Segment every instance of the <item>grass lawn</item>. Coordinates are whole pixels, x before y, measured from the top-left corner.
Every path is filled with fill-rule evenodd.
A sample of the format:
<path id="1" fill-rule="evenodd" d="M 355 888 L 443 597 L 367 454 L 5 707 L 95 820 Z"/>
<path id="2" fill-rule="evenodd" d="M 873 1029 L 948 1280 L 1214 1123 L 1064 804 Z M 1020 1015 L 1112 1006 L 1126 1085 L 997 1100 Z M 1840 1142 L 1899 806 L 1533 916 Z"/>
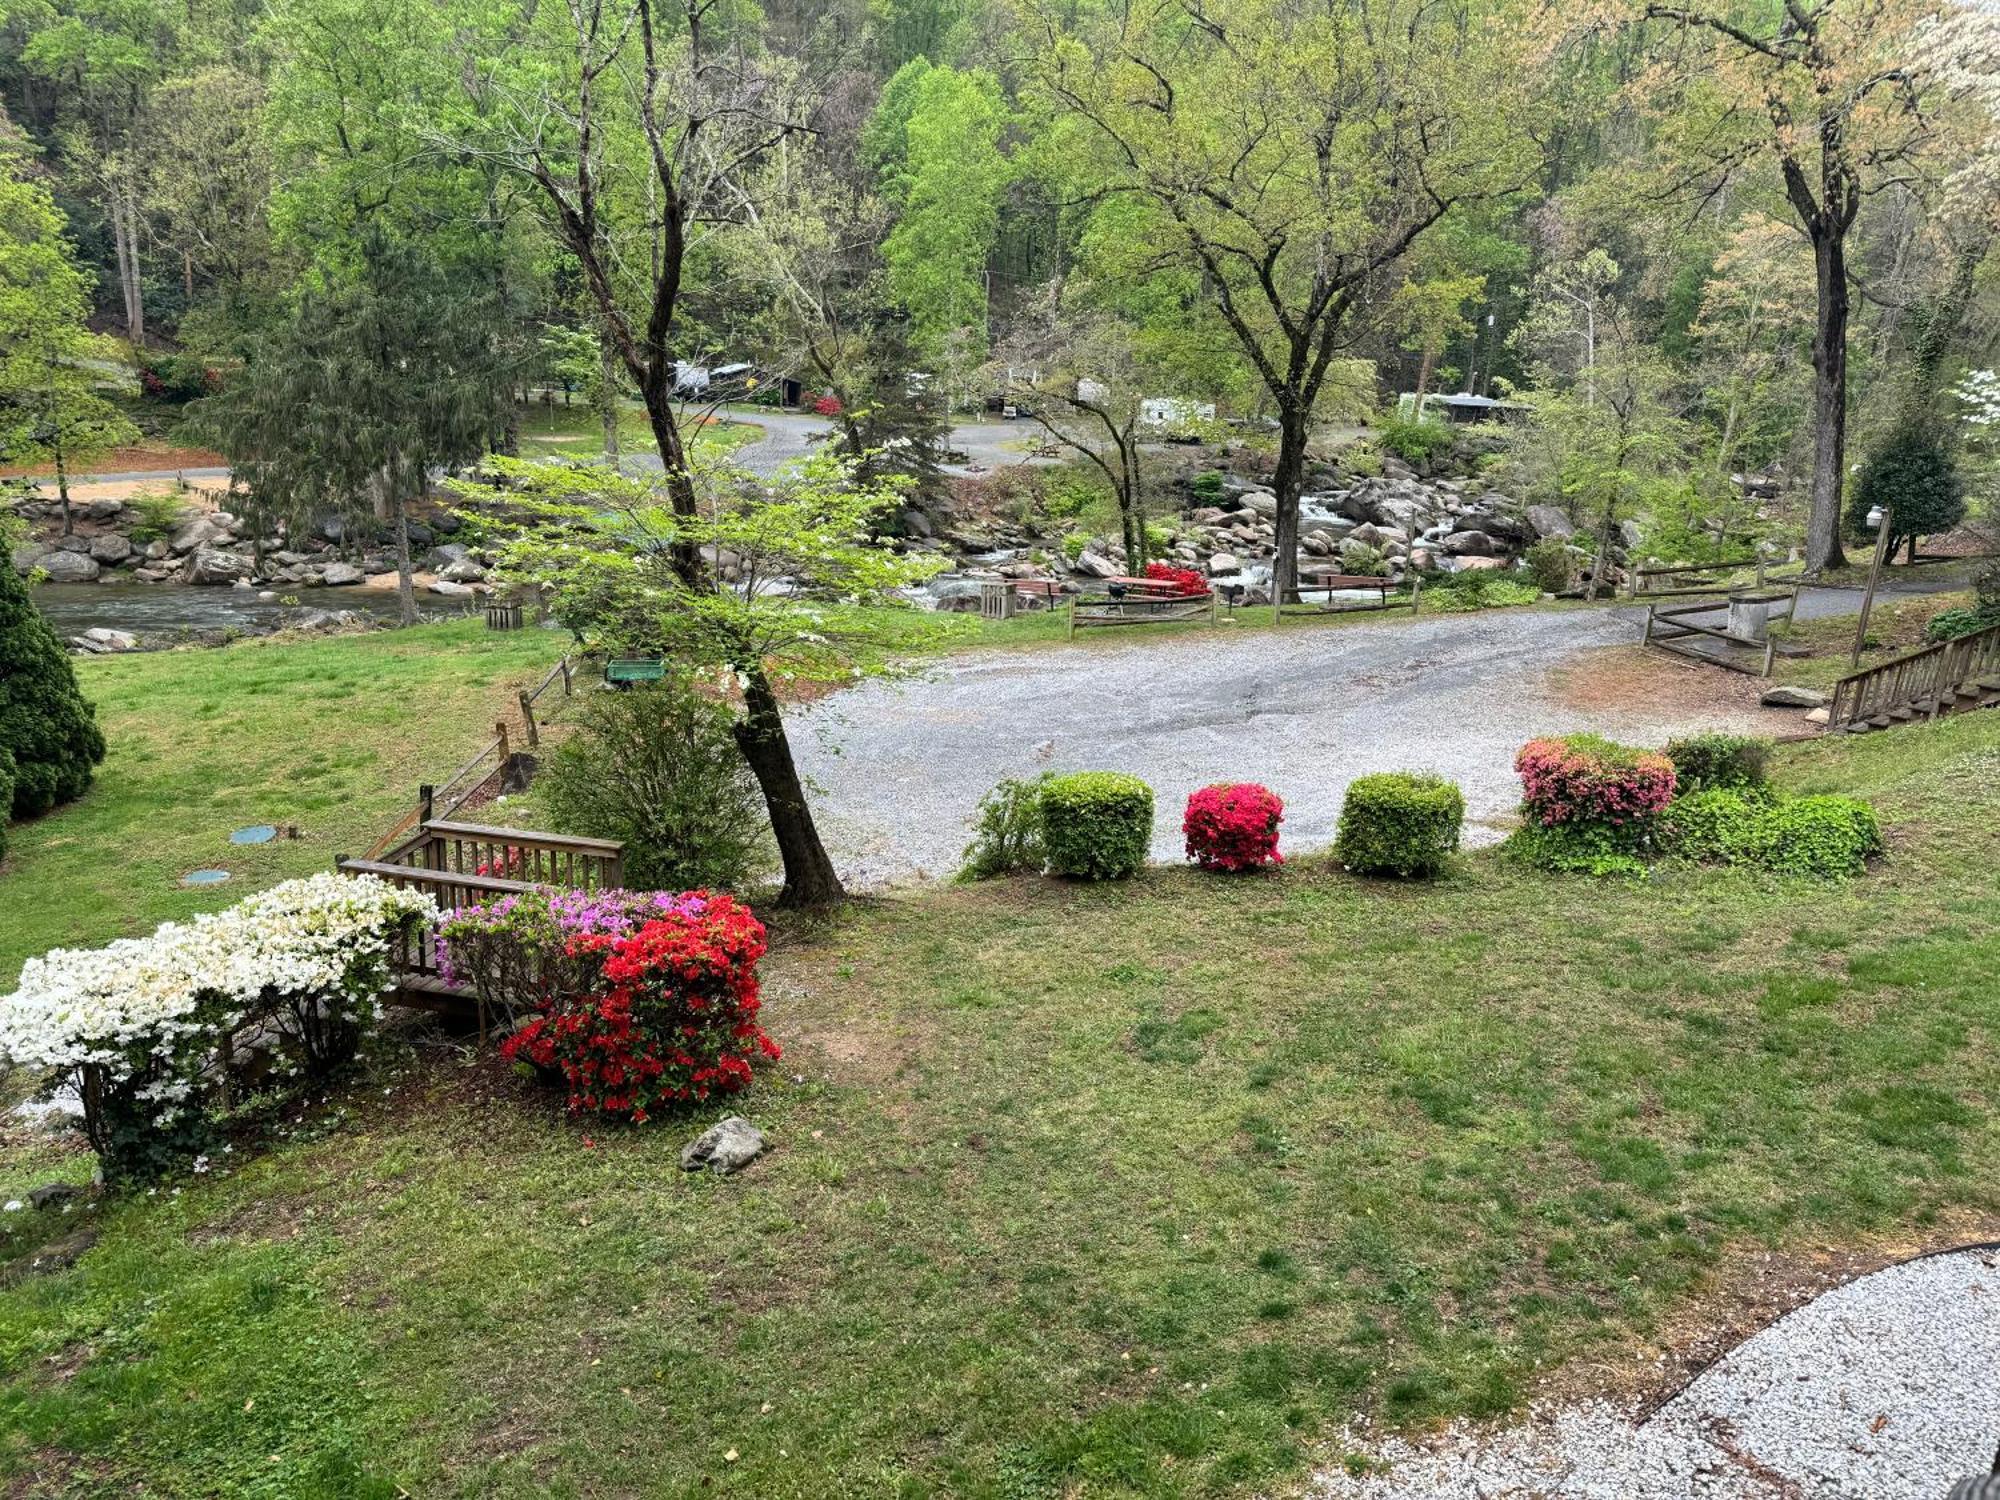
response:
<path id="1" fill-rule="evenodd" d="M 602 428 L 596 413 L 584 404 L 544 406 L 536 402 L 523 411 L 520 429 L 520 452 L 523 457 L 557 457 L 593 461 L 603 457 Z M 753 422 L 719 418 L 699 429 L 695 444 L 716 457 L 757 439 L 762 432 Z M 619 432 L 621 452 L 656 452 L 651 429 L 643 407 L 629 402 L 620 409 Z"/>
<path id="2" fill-rule="evenodd" d="M 24 958 L 58 945 L 93 945 L 232 900 L 279 879 L 326 868 L 338 853 L 360 854 L 412 803 L 418 783 L 441 780 L 489 738 L 495 718 L 519 716 L 511 698 L 562 653 L 565 637 L 553 632 L 488 633 L 480 621 L 459 621 L 403 631 L 321 639 L 244 641 L 225 648 L 77 659 L 82 689 L 95 703 L 111 750 L 90 795 L 48 817 L 12 828 L 0 888 L 13 896 L 0 927 L 0 985 L 10 984 Z M 239 826 L 297 823 L 301 839 L 233 848 L 227 835 Z M 234 879 L 219 887 L 188 889 L 178 883 L 190 869 L 227 867 Z"/>
<path id="3" fill-rule="evenodd" d="M 1740 1250 L 1947 1239 L 2000 1208 L 2000 1136 L 1984 1105 L 2000 1085 L 2000 713 L 1783 749 L 1778 772 L 1788 786 L 1873 797 L 1890 825 L 1891 859 L 1858 882 L 1816 886 L 1742 872 L 1664 872 L 1648 883 L 1545 878 L 1475 855 L 1434 886 L 1357 881 L 1306 858 L 1269 877 L 1211 878 L 1166 868 L 1106 889 L 1024 879 L 860 903 L 828 924 L 784 928 L 766 965 L 767 1025 L 788 1051 L 742 1103 L 775 1150 L 740 1179 L 683 1177 L 674 1154 L 709 1115 L 634 1132 L 569 1122 L 549 1097 L 453 1040 L 418 1031 L 387 1045 L 364 1080 L 314 1103 L 275 1140 L 153 1195 L 0 1222 L 0 1260 L 84 1224 L 98 1237 L 75 1266 L 0 1289 L 0 1472 L 20 1495 L 618 1495 L 1079 1497 L 1267 1494 L 1296 1482 L 1357 1412 L 1403 1423 L 1504 1412 L 1580 1365 L 1639 1369 Z M 357 843 L 424 761 L 424 723 L 463 725 L 536 664 L 538 639 L 457 628 L 314 647 L 279 677 L 252 649 L 85 664 L 121 749 L 95 795 L 155 834 L 106 850 L 92 801 L 27 831 L 8 881 L 35 932 L 7 928 L 10 954 L 68 936 L 102 940 L 118 871 L 180 910 L 171 878 L 237 822 L 299 816 L 323 843 L 279 850 L 238 885 L 323 863 L 328 828 Z M 0 1199 L 89 1164 L 21 1135 L 0 1144 Z M 314 724 L 275 738 L 278 705 L 305 700 Z M 313 663 L 341 689 L 314 700 Z"/>

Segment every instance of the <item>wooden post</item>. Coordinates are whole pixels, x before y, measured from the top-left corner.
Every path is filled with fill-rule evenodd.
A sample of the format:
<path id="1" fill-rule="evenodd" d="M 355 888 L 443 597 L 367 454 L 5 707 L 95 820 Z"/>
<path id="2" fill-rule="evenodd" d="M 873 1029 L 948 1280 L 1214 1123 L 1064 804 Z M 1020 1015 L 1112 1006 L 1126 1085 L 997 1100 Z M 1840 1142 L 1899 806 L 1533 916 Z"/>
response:
<path id="1" fill-rule="evenodd" d="M 419 825 L 427 825 L 433 820 L 434 800 L 434 787 L 430 784 L 421 784 L 419 790 Z"/>
<path id="2" fill-rule="evenodd" d="M 527 741 L 531 748 L 539 745 L 539 734 L 530 698 L 527 692 L 524 690 L 519 693 L 519 703 L 524 721 Z"/>
<path id="3" fill-rule="evenodd" d="M 571 676 L 571 670 L 567 655 L 559 659 L 564 696 L 569 697 L 572 691 Z"/>
<path id="4" fill-rule="evenodd" d="M 500 767 L 504 770 L 511 758 L 511 753 L 508 727 L 504 721 L 496 721 L 497 748 Z"/>
<path id="5" fill-rule="evenodd" d="M 1891 507 L 1884 507 L 1876 541 L 1876 545 L 1859 617 L 1850 662 L 1850 668 L 1858 668 L 1864 646 L 1867 629 L 1888 543 L 1893 527 L 1893 512 Z"/>
<path id="6" fill-rule="evenodd" d="M 1067 639 L 1073 642 L 1076 629 L 1076 616 L 1078 596 L 1073 596 L 1069 602 Z"/>

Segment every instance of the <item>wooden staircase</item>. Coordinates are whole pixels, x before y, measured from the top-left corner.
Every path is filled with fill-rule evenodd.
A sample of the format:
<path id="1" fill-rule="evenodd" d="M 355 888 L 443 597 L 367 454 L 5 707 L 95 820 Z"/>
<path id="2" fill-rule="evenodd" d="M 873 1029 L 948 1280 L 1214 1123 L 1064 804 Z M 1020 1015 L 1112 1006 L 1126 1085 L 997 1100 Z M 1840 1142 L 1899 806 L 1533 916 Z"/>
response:
<path id="1" fill-rule="evenodd" d="M 1967 636 L 1934 645 L 1881 665 L 1850 674 L 1837 683 L 1829 710 L 1828 730 L 1859 733 L 1942 716 L 1969 709 L 2000 706 L 2000 623 Z"/>

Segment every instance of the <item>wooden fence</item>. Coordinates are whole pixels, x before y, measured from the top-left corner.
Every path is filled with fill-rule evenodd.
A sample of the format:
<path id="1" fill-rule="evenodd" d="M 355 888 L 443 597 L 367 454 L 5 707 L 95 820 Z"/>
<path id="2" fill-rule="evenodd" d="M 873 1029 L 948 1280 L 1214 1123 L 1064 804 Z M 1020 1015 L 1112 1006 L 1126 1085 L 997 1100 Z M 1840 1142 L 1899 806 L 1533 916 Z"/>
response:
<path id="1" fill-rule="evenodd" d="M 441 783 L 420 785 L 415 804 L 371 846 L 365 857 L 374 860 L 421 824 L 451 817 L 488 783 L 505 776 L 515 754 L 513 732 L 506 720 L 495 721 L 495 736 Z M 529 749 L 539 746 L 541 728 L 553 715 L 547 712 L 537 717 L 536 705 L 558 685 L 564 701 L 573 696 L 577 662 L 564 655 L 534 687 L 517 694 L 523 741 Z"/>

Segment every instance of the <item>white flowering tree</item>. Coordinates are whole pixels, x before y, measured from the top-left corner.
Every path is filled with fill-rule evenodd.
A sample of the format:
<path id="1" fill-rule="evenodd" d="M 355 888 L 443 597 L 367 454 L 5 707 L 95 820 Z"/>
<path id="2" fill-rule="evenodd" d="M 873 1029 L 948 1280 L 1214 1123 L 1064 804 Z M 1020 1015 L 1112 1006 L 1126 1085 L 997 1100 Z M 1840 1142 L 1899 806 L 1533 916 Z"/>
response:
<path id="1" fill-rule="evenodd" d="M 430 898 L 371 877 L 352 879 L 330 873 L 280 884 L 230 908 L 92 950 L 55 950 L 24 965 L 16 991 L 0 1000 L 0 1050 L 13 1066 L 46 1072 L 49 1090 L 70 1089 L 82 1103 L 84 1128 L 108 1183 L 145 1177 L 200 1148 L 209 1133 L 204 1091 L 219 1075 L 217 1055 L 231 1037 L 254 1020 L 274 1028 L 282 1040 L 286 1068 L 319 1077 L 351 1059 L 391 983 L 390 946 L 406 925 L 435 914 Z"/>

